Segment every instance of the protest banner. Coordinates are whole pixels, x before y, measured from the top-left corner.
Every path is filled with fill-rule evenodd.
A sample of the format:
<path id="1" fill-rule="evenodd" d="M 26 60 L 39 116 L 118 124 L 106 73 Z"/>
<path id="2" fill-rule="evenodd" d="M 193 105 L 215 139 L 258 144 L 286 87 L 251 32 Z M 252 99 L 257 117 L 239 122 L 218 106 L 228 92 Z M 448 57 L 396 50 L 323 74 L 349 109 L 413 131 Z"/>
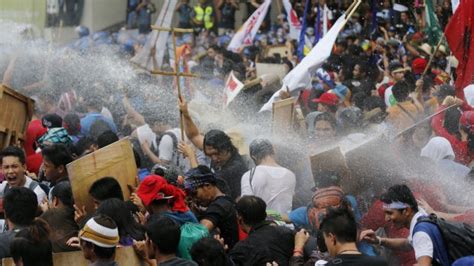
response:
<path id="1" fill-rule="evenodd" d="M 339 146 L 336 147 L 332 148 L 322 151 L 310 156 L 311 168 L 315 184 L 319 183 L 318 182 L 318 177 L 322 171 L 332 171 L 337 173 L 343 178 L 347 178 L 351 175 L 347 166 L 344 155 L 343 155 Z"/>
<path id="2" fill-rule="evenodd" d="M 288 132 L 292 127 L 294 115 L 294 105 L 295 99 L 293 97 L 275 102 L 273 103 L 272 120 L 272 130 L 273 134 L 284 134 Z"/>
<path id="3" fill-rule="evenodd" d="M 0 148 L 4 148 L 11 145 L 17 145 L 18 143 L 22 144 L 25 139 L 25 135 L 28 124 L 33 114 L 34 101 L 31 99 L 4 85 L 0 85 Z"/>
<path id="4" fill-rule="evenodd" d="M 68 172 L 74 199 L 76 205 L 81 206 L 85 206 L 88 213 L 93 213 L 93 199 L 89 196 L 88 191 L 93 182 L 99 179 L 107 176 L 114 177 L 120 185 L 123 193 L 124 199 L 128 199 L 130 195 L 128 185 L 136 186 L 137 169 L 131 143 L 129 139 L 125 138 L 96 151 L 83 157 L 78 159 L 67 165 Z"/>

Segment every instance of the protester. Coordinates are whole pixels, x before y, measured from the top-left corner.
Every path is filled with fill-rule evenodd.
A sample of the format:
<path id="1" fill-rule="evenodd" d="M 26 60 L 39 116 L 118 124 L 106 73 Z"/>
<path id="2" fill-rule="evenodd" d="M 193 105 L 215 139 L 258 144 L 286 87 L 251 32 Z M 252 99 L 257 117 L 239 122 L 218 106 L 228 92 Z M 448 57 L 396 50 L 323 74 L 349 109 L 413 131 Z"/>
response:
<path id="1" fill-rule="evenodd" d="M 11 146 L 4 149 L 0 152 L 0 158 L 2 163 L 1 167 L 5 180 L 0 185 L 0 193 L 1 197 L 5 197 L 5 196 L 12 188 L 17 187 L 24 187 L 29 189 L 35 193 L 37 197 L 38 202 L 42 202 L 46 197 L 45 191 L 42 189 L 37 181 L 31 179 L 30 177 L 26 176 L 26 166 L 25 155 L 23 151 L 19 148 Z"/>
<path id="2" fill-rule="evenodd" d="M 226 245 L 231 248 L 239 241 L 239 234 L 237 220 L 237 216 L 233 200 L 219 189 L 217 185 L 218 181 L 210 169 L 204 166 L 199 166 L 186 173 L 185 186 L 193 198 L 198 204 L 207 208 L 202 214 L 198 216 L 200 223 L 207 227 L 210 233 L 214 233 L 218 230 Z"/>
<path id="3" fill-rule="evenodd" d="M 263 265 L 275 262 L 279 265 L 287 265 L 294 245 L 293 240 L 294 240 L 292 232 L 288 229 L 283 227 L 273 226 L 266 222 L 266 204 L 262 199 L 255 196 L 244 196 L 237 202 L 236 207 L 238 215 L 239 224 L 244 231 L 249 234 L 247 238 L 239 242 L 230 250 L 229 255 L 230 259 L 237 265 Z"/>
<path id="4" fill-rule="evenodd" d="M 44 176 L 50 183 L 50 187 L 53 188 L 57 184 L 61 182 L 69 182 L 69 177 L 67 170 L 66 165 L 73 161 L 72 157 L 67 147 L 61 144 L 57 144 L 50 146 L 46 147 L 42 150 L 43 160 Z"/>
<path id="5" fill-rule="evenodd" d="M 30 189 L 22 187 L 14 187 L 4 196 L 3 203 L 4 212 L 6 217 L 5 224 L 6 231 L 0 233 L 0 258 L 11 257 L 10 245 L 16 234 L 21 230 L 33 224 L 38 207 L 38 203 L 36 195 Z"/>
<path id="6" fill-rule="evenodd" d="M 267 139 L 257 139 L 251 142 L 249 149 L 250 151 L 250 156 L 254 161 L 256 166 L 242 176 L 241 184 L 242 190 L 242 196 L 247 195 L 254 195 L 264 200 L 267 206 L 267 208 L 281 213 L 287 213 L 292 210 L 291 205 L 293 200 L 294 190 L 296 182 L 296 177 L 291 171 L 278 165 L 274 158 L 274 150 L 272 144 Z"/>
<path id="7" fill-rule="evenodd" d="M 52 266 L 53 264 L 52 245 L 49 239 L 49 227 L 47 223 L 40 219 L 35 219 L 32 225 L 19 231 L 11 241 L 10 248 L 12 257 L 16 265 L 22 265 L 27 266 L 31 265 L 46 266 Z"/>

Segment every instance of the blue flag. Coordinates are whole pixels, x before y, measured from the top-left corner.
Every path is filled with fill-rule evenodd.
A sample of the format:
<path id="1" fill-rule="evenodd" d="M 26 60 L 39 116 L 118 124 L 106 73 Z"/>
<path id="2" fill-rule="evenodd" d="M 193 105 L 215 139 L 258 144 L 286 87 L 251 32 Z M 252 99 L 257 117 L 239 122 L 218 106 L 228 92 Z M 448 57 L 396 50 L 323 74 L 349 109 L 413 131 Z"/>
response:
<path id="1" fill-rule="evenodd" d="M 315 26 L 314 25 L 315 31 L 315 38 L 313 43 L 313 47 L 317 44 L 321 37 L 321 9 L 319 3 L 317 6 L 317 16 Z"/>
<path id="2" fill-rule="evenodd" d="M 310 0 L 306 0 L 305 5 L 302 28 L 300 35 L 297 53 L 298 55 L 298 59 L 301 61 L 304 57 L 305 37 L 307 25 L 307 15 L 310 4 Z"/>

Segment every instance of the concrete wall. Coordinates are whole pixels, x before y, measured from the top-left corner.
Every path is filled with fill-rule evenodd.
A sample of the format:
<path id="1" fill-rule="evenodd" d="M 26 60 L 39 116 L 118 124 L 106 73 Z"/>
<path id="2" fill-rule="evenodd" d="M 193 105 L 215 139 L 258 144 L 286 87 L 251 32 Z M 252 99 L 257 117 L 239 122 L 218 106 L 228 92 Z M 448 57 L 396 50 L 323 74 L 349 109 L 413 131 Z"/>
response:
<path id="1" fill-rule="evenodd" d="M 0 0 L 0 20 L 9 20 L 20 23 L 25 23 L 33 25 L 34 30 L 41 34 L 42 34 L 44 26 L 46 22 L 46 0 Z"/>
<path id="2" fill-rule="evenodd" d="M 85 0 L 84 9 L 81 25 L 87 26 L 90 30 L 92 32 L 98 31 L 116 24 L 124 23 L 126 19 L 126 14 L 127 0 Z"/>

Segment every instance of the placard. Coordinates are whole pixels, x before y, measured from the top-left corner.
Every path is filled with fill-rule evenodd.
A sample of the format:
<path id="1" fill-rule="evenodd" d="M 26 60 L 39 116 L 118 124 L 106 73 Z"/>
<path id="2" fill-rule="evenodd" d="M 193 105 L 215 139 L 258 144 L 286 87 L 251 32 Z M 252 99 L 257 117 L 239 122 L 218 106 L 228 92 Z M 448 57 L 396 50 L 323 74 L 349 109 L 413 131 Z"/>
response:
<path id="1" fill-rule="evenodd" d="M 295 98 L 291 97 L 286 99 L 277 101 L 273 103 L 272 118 L 272 132 L 275 134 L 285 134 L 289 132 L 292 127 L 293 123 L 294 114 Z"/>
<path id="2" fill-rule="evenodd" d="M 262 75 L 269 74 L 273 74 L 278 76 L 281 81 L 288 73 L 288 67 L 286 64 L 282 64 L 262 63 L 256 63 L 256 73 L 257 77 L 261 77 Z"/>
<path id="3" fill-rule="evenodd" d="M 75 204 L 79 206 L 85 206 L 88 213 L 93 213 L 93 201 L 88 192 L 91 185 L 98 179 L 108 176 L 113 177 L 119 182 L 125 199 L 128 199 L 130 195 L 127 185 L 136 186 L 137 169 L 131 143 L 127 137 L 121 140 L 100 149 L 68 164 L 67 168 L 74 198 Z"/>

